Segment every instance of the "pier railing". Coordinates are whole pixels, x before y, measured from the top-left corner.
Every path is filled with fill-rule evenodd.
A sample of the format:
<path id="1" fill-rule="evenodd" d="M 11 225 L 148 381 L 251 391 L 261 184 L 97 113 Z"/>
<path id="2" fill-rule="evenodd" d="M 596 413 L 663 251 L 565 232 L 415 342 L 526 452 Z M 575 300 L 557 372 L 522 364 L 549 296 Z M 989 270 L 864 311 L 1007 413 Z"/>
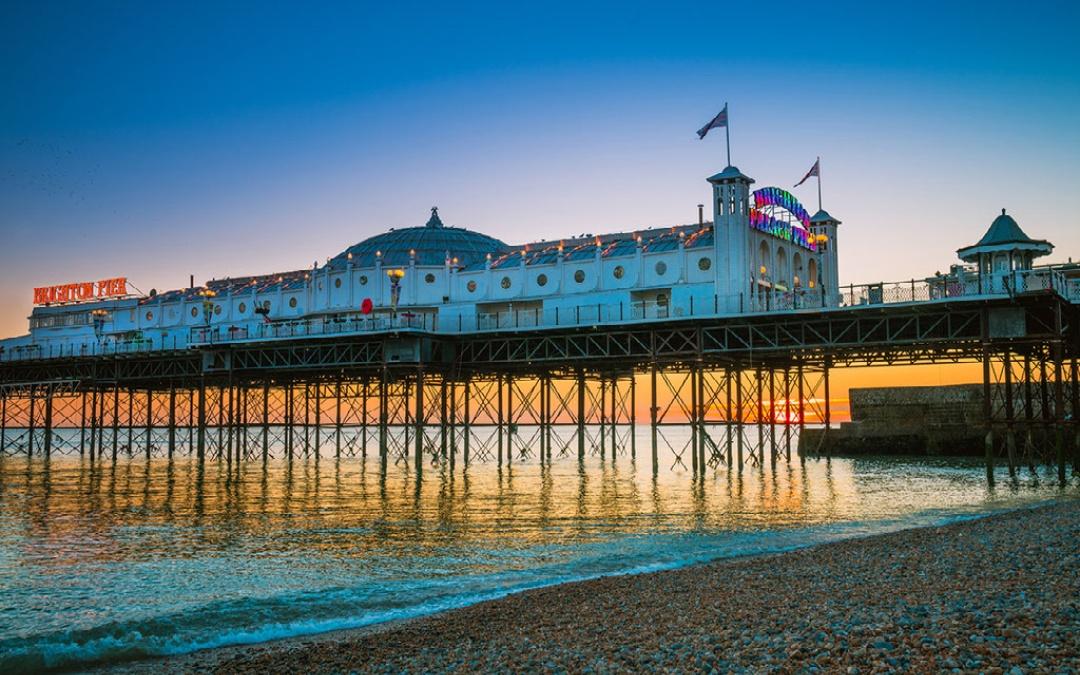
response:
<path id="1" fill-rule="evenodd" d="M 944 275 L 922 279 L 843 286 L 831 298 L 813 288 L 788 289 L 762 284 L 749 296 L 689 296 L 675 300 L 620 303 L 592 303 L 544 308 L 514 308 L 512 302 L 505 311 L 460 315 L 416 310 L 385 314 L 342 313 L 303 319 L 270 321 L 262 324 L 194 326 L 180 339 L 176 334 L 155 339 L 147 337 L 132 341 L 117 341 L 106 338 L 95 344 L 44 345 L 30 344 L 10 348 L 0 353 L 2 361 L 88 356 L 135 354 L 180 349 L 190 346 L 403 331 L 457 334 L 526 329 L 538 329 L 698 318 L 717 318 L 760 313 L 812 311 L 904 303 L 919 303 L 971 298 L 1002 297 L 1034 293 L 1055 293 L 1080 304 L 1080 279 L 1068 279 L 1056 269 L 1041 268 L 985 277 Z"/>

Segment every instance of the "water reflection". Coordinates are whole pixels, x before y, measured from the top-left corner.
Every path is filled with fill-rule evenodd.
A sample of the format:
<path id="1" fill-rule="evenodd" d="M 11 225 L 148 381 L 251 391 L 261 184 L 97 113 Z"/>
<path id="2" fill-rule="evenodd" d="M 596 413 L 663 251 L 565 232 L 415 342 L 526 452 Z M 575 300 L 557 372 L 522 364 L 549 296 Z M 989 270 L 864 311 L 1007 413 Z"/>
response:
<path id="1" fill-rule="evenodd" d="M 87 457 L 1 458 L 0 472 L 0 669 L 177 651 L 347 627 L 457 605 L 521 588 L 606 573 L 674 566 L 713 557 L 774 550 L 1076 494 L 1075 484 L 1063 490 L 1031 479 L 991 490 L 977 462 L 866 460 L 777 461 L 729 472 L 722 464 L 695 476 L 681 465 L 654 473 L 651 458 L 612 452 L 540 462 L 539 453 L 524 461 L 471 463 L 427 455 L 419 472 L 413 463 L 375 454 L 342 458 L 324 452 L 283 461 L 200 461 L 185 457 L 91 461 Z M 649 447 L 647 428 L 636 439 L 637 448 Z M 689 434 L 688 430 L 667 429 L 667 435 Z"/>

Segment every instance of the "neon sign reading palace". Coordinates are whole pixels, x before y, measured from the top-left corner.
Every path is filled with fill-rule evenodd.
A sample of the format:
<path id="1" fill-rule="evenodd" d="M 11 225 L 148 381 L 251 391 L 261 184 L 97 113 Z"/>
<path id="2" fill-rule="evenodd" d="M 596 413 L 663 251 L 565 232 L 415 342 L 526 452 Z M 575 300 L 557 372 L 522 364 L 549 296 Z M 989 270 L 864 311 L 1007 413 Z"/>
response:
<path id="1" fill-rule="evenodd" d="M 127 277 L 118 277 L 94 282 L 81 282 L 34 288 L 33 293 L 33 301 L 34 305 L 77 302 L 126 296 Z"/>
<path id="2" fill-rule="evenodd" d="M 790 241 L 811 251 L 817 251 L 817 244 L 810 232 L 810 215 L 791 193 L 776 187 L 766 187 L 752 193 L 753 203 L 749 215 L 750 227 L 786 241 Z M 795 223 L 782 220 L 765 211 L 767 207 L 777 207 L 791 214 L 802 227 L 798 227 Z"/>

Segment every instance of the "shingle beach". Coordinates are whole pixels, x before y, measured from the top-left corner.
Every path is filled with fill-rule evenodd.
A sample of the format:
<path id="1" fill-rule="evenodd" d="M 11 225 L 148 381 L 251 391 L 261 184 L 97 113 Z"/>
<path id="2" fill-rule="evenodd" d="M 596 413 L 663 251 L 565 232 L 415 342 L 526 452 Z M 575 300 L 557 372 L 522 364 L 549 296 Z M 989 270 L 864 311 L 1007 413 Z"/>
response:
<path id="1" fill-rule="evenodd" d="M 913 530 L 819 546 L 784 554 L 722 561 L 672 571 L 607 578 L 540 589 L 378 629 L 194 654 L 177 660 L 140 664 L 157 672 L 172 669 L 241 673 L 286 672 L 742 672 L 970 672 L 1003 673 L 1080 672 L 1080 501 L 1073 500 L 935 528 Z"/>

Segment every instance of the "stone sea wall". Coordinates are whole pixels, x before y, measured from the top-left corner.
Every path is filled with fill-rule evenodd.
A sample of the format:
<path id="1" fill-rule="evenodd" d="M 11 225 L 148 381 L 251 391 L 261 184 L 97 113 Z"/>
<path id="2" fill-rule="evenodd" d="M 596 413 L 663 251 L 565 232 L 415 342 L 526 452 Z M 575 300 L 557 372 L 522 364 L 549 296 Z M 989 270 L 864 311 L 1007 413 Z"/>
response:
<path id="1" fill-rule="evenodd" d="M 827 453 L 841 455 L 879 454 L 980 456 L 984 453 L 983 398 L 981 383 L 960 385 L 866 388 L 851 389 L 849 395 L 852 420 L 833 428 L 826 438 L 823 429 L 807 429 L 800 439 L 799 452 L 803 454 Z"/>

